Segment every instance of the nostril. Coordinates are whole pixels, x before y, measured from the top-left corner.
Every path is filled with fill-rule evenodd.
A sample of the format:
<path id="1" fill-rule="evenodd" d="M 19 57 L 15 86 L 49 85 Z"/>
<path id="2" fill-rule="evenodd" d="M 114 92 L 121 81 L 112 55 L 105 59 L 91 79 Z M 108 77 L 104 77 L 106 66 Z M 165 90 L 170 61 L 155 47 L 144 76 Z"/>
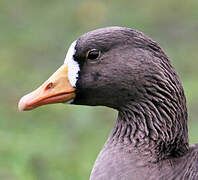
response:
<path id="1" fill-rule="evenodd" d="M 54 85 L 52 82 L 48 84 L 45 88 L 45 90 L 51 89 Z"/>

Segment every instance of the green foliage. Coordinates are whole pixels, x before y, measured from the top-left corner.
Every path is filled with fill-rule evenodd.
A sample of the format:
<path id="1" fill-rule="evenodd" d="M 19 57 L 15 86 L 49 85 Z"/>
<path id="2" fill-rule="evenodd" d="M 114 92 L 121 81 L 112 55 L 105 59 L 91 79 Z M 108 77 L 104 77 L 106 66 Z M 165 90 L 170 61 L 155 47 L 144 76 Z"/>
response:
<path id="1" fill-rule="evenodd" d="M 188 101 L 190 126 L 189 130 L 191 143 L 197 142 L 197 131 L 198 123 L 197 119 L 198 95 L 198 63 L 197 61 L 198 53 L 197 49 L 198 45 L 198 23 L 197 19 L 198 15 L 198 0 L 192 0 L 187 1 L 175 0 L 158 1 L 152 0 L 148 1 L 130 0 L 115 1 L 109 0 L 83 0 L 64 1 L 58 0 L 54 1 L 50 0 L 20 0 L 16 1 L 0 0 L 0 10 L 1 14 L 0 19 L 0 75 L 1 82 L 0 105 L 0 179 L 8 180 L 37 180 L 88 179 L 92 166 L 112 127 L 117 114 L 116 112 L 106 108 L 77 106 L 51 105 L 39 108 L 31 112 L 19 113 L 17 109 L 17 103 L 21 96 L 37 87 L 62 64 L 67 50 L 71 42 L 83 33 L 101 27 L 115 25 L 131 27 L 142 31 L 160 43 L 174 64 L 180 76 L 184 86 Z"/>

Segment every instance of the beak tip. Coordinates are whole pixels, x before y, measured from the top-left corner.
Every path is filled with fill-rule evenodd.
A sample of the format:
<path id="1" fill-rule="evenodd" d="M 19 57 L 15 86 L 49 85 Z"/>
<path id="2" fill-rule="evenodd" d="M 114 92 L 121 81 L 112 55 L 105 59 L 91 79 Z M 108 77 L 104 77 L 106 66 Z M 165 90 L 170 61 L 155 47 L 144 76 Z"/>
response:
<path id="1" fill-rule="evenodd" d="M 20 112 L 26 110 L 27 105 L 26 100 L 26 96 L 23 96 L 20 100 L 18 104 L 18 109 Z"/>

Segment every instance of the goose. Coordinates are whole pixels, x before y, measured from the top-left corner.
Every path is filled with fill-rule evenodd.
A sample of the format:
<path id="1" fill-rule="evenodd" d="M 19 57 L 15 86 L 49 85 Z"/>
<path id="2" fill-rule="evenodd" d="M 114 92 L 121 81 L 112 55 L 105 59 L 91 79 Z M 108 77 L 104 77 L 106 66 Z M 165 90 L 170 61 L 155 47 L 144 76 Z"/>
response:
<path id="1" fill-rule="evenodd" d="M 189 142 L 187 122 L 188 118 L 185 97 L 183 87 L 175 70 L 164 52 L 154 40 L 140 32 L 130 28 L 113 26 L 94 30 L 86 33 L 73 42 L 69 48 L 63 65 L 45 82 L 37 89 L 21 98 L 18 105 L 19 110 L 31 110 L 42 105 L 67 102 L 75 105 L 104 106 L 118 110 L 118 115 L 117 120 L 103 148 L 99 154 L 96 160 L 90 176 L 90 180 L 155 180 L 159 179 L 168 180 L 193 180 L 198 179 L 198 144 L 190 146 Z"/>

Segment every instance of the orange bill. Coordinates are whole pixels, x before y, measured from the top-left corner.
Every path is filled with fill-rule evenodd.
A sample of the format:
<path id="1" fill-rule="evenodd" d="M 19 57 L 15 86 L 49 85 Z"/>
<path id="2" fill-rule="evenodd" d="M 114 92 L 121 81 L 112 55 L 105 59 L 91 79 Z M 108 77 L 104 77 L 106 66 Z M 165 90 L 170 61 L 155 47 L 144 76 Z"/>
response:
<path id="1" fill-rule="evenodd" d="M 21 98 L 18 105 L 18 109 L 21 111 L 26 110 L 31 110 L 42 105 L 55 103 L 59 103 L 66 102 L 75 98 L 75 88 L 73 88 L 69 81 L 68 76 L 68 65 L 64 64 L 45 82 L 37 89 Z"/>

